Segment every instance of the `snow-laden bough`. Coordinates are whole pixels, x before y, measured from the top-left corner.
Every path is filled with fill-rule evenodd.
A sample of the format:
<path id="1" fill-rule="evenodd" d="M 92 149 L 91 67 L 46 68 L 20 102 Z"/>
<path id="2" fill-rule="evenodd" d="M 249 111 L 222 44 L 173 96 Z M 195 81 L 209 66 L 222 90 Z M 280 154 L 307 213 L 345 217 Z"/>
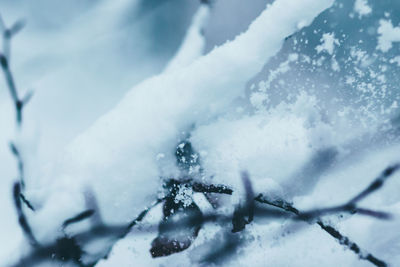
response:
<path id="1" fill-rule="evenodd" d="M 37 203 L 42 203 L 42 208 L 30 218 L 38 240 L 45 240 L 53 237 L 64 220 L 80 212 L 85 207 L 84 189 L 89 186 L 97 195 L 103 220 L 107 223 L 124 223 L 135 217 L 143 208 L 154 200 L 160 185 L 160 164 L 157 160 L 159 152 L 166 153 L 167 167 L 163 166 L 163 171 L 171 174 L 175 173 L 173 150 L 182 132 L 189 130 L 192 125 L 209 121 L 224 113 L 234 99 L 243 95 L 246 82 L 259 71 L 266 62 L 279 51 L 285 38 L 310 23 L 321 12 L 332 4 L 334 0 L 277 0 L 256 18 L 246 32 L 182 68 L 175 68 L 144 81 L 130 90 L 116 107 L 100 118 L 88 129 L 80 135 L 68 146 L 63 154 L 46 168 L 42 177 L 33 178 L 28 184 L 27 196 Z M 41 226 L 46 222 L 46 228 Z"/>

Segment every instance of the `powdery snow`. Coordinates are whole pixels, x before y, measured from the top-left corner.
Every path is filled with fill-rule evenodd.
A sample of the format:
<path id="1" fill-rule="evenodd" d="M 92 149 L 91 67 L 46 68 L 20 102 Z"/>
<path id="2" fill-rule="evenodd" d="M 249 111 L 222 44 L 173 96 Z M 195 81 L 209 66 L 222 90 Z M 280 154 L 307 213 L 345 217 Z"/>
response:
<path id="1" fill-rule="evenodd" d="M 354 11 L 358 13 L 359 17 L 360 18 L 369 14 L 372 12 L 372 8 L 368 5 L 368 0 L 356 0 L 354 6 Z"/>
<path id="2" fill-rule="evenodd" d="M 381 51 L 385 52 L 389 51 L 392 47 L 394 42 L 400 42 L 400 27 L 394 27 L 391 21 L 389 20 L 382 19 L 379 21 L 380 25 L 378 31 L 379 36 L 378 37 L 378 44 L 376 48 Z"/>
<path id="3" fill-rule="evenodd" d="M 335 38 L 334 33 L 324 33 L 320 41 L 322 42 L 321 44 L 315 47 L 315 48 L 317 51 L 317 53 L 320 53 L 324 51 L 331 55 L 333 54 L 335 47 L 340 45 L 339 40 Z"/>

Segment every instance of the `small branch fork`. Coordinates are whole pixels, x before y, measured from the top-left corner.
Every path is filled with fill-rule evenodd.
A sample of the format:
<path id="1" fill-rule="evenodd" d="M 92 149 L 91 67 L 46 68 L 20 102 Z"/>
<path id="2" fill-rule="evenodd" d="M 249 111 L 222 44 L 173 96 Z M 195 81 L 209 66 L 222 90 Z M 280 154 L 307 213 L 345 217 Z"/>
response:
<path id="1" fill-rule="evenodd" d="M 330 208 L 313 210 L 306 212 L 301 212 L 289 203 L 283 200 L 271 200 L 261 194 L 256 197 L 255 201 L 269 205 L 286 211 L 294 214 L 296 219 L 305 221 L 309 221 L 310 219 L 317 218 L 315 222 L 317 224 L 326 232 L 338 241 L 342 245 L 348 248 L 360 257 L 360 259 L 368 261 L 374 265 L 380 267 L 388 266 L 384 261 L 379 259 L 370 253 L 363 250 L 354 242 L 331 226 L 323 222 L 319 217 L 325 215 L 340 212 L 346 212 L 355 213 L 375 217 L 379 219 L 389 219 L 391 218 L 390 214 L 377 211 L 372 211 L 368 209 L 358 208 L 356 204 L 383 186 L 387 179 L 400 169 L 400 164 L 395 164 L 388 167 L 365 189 L 360 193 L 347 202 L 347 204 Z"/>
<path id="2" fill-rule="evenodd" d="M 360 248 L 356 243 L 352 241 L 347 237 L 342 234 L 337 230 L 333 227 L 325 223 L 321 219 L 317 219 L 316 222 L 322 229 L 338 241 L 342 245 L 346 247 L 358 255 L 360 259 L 366 260 L 370 262 L 376 266 L 383 267 L 388 265 L 385 262 L 377 258 L 370 253 L 368 253 L 360 249 Z M 281 200 L 269 200 L 260 194 L 255 199 L 257 202 L 266 204 L 286 211 L 298 216 L 298 218 L 302 220 L 307 221 L 303 216 L 302 218 L 299 210 L 298 210 L 289 203 L 285 201 Z"/>
<path id="3" fill-rule="evenodd" d="M 30 90 L 24 97 L 20 98 L 19 96 L 14 78 L 10 68 L 10 57 L 11 41 L 14 36 L 22 30 L 25 25 L 25 20 L 20 20 L 14 23 L 11 27 L 7 28 L 1 16 L 0 17 L 0 28 L 2 32 L 3 40 L 3 50 L 0 54 L 0 63 L 5 79 L 7 85 L 15 108 L 16 114 L 16 121 L 19 128 L 22 123 L 22 111 L 25 105 L 28 103 L 32 96 L 32 92 Z"/>

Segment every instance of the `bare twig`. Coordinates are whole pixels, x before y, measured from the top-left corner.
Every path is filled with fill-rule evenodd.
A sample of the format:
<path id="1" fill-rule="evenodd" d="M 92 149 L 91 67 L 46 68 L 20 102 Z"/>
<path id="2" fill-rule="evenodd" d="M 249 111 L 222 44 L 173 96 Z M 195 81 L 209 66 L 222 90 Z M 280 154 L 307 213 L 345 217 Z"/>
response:
<path id="1" fill-rule="evenodd" d="M 35 209 L 32 204 L 31 204 L 29 200 L 28 201 L 23 193 L 20 193 L 20 197 L 22 201 L 30 210 L 35 211 Z"/>
<path id="2" fill-rule="evenodd" d="M 75 216 L 64 221 L 63 225 L 62 223 L 62 228 L 64 229 L 68 226 L 70 225 L 81 221 L 92 216 L 95 212 L 94 210 L 87 210 L 80 213 Z"/>
<path id="3" fill-rule="evenodd" d="M 14 104 L 16 115 L 16 122 L 18 127 L 20 128 L 22 123 L 22 111 L 25 105 L 28 103 L 32 96 L 32 92 L 30 91 L 22 98 L 19 97 L 14 78 L 10 69 L 10 61 L 11 51 L 10 53 L 11 45 L 10 46 L 11 40 L 16 34 L 22 30 L 25 25 L 25 20 L 19 20 L 10 27 L 8 29 L 3 19 L 0 14 L 0 29 L 2 33 L 3 41 L 3 53 L 0 52 L 0 65 L 3 71 L 4 77 L 11 96 L 11 98 Z M 21 191 L 25 189 L 25 184 L 24 163 L 20 152 L 16 144 L 12 142 L 10 144 L 10 149 L 17 161 L 17 165 L 20 185 L 19 190 L 19 197 L 26 206 L 33 211 L 35 210 L 31 203 L 27 200 L 25 196 Z"/>
<path id="4" fill-rule="evenodd" d="M 388 167 L 382 172 L 380 176 L 379 176 L 364 190 L 359 194 L 349 201 L 349 203 L 354 204 L 361 201 L 362 200 L 366 197 L 380 188 L 381 188 L 388 178 L 390 177 L 396 172 L 400 169 L 400 164 L 398 163 Z"/>
<path id="5" fill-rule="evenodd" d="M 13 102 L 15 107 L 16 113 L 16 118 L 17 124 L 20 128 L 22 121 L 22 111 L 24 106 L 30 99 L 32 95 L 32 92 L 28 92 L 25 96 L 21 98 L 19 97 L 15 81 L 12 73 L 10 67 L 10 46 L 11 40 L 16 34 L 22 30 L 25 25 L 25 20 L 20 20 L 16 22 L 8 29 L 0 15 L 0 22 L 2 31 L 3 39 L 3 51 L 0 55 L 0 63 L 6 82 L 8 88 Z"/>
<path id="6" fill-rule="evenodd" d="M 20 198 L 21 192 L 20 183 L 16 182 L 13 187 L 13 194 L 14 204 L 17 212 L 18 218 L 19 223 L 22 229 L 30 244 L 35 247 L 39 246 L 39 244 L 34 236 L 31 228 L 23 211 L 21 203 L 21 196 Z"/>
<path id="7" fill-rule="evenodd" d="M 309 211 L 300 213 L 299 216 L 300 218 L 305 220 L 322 216 L 328 214 L 340 212 L 344 212 L 357 213 L 363 215 L 371 216 L 380 219 L 389 219 L 392 217 L 389 213 L 362 208 L 357 207 L 357 204 L 374 192 L 383 186 L 387 179 L 389 178 L 400 169 L 400 164 L 395 164 L 388 167 L 365 189 L 347 202 L 346 204 L 327 208 L 321 209 L 316 209 Z"/>
<path id="8" fill-rule="evenodd" d="M 15 158 L 16 158 L 18 170 L 19 175 L 19 179 L 22 189 L 23 189 L 25 185 L 24 176 L 24 163 L 21 155 L 18 148 L 17 147 L 14 143 L 10 142 L 10 149 Z"/>

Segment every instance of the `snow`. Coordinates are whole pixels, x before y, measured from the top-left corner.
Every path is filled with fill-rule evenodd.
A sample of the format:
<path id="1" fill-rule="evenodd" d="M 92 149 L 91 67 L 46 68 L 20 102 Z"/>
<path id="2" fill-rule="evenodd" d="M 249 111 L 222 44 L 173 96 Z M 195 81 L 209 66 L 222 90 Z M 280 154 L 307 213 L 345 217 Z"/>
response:
<path id="1" fill-rule="evenodd" d="M 389 60 L 390 63 L 396 63 L 398 67 L 399 65 L 400 67 L 400 56 L 397 56 Z"/>
<path id="2" fill-rule="evenodd" d="M 321 52 L 325 51 L 330 55 L 332 55 L 336 46 L 340 45 L 338 39 L 335 38 L 334 33 L 324 33 L 320 41 L 322 42 L 320 45 L 316 46 L 317 53 L 321 53 Z"/>
<path id="3" fill-rule="evenodd" d="M 260 192 L 267 192 L 271 189 L 282 191 L 278 184 L 296 170 L 312 152 L 310 145 L 309 135 L 304 127 L 305 122 L 303 117 L 295 115 L 291 115 L 285 112 L 280 116 L 278 110 L 269 115 L 264 114 L 250 117 L 245 116 L 236 120 L 221 119 L 220 121 L 200 127 L 194 131 L 191 140 L 194 146 L 202 153 L 207 152 L 202 159 L 203 165 L 208 172 L 214 175 L 212 182 L 217 183 L 226 183 L 227 180 L 237 190 L 241 190 L 242 183 L 239 175 L 241 171 L 245 169 L 249 171 L 253 182 L 262 185 L 257 187 Z M 279 162 L 292 162 L 287 166 L 283 170 Z M 239 140 L 246 140 L 244 143 Z"/>
<path id="4" fill-rule="evenodd" d="M 356 0 L 354 6 L 354 11 L 358 13 L 359 17 L 360 18 L 369 14 L 372 12 L 372 8 L 368 5 L 368 0 Z"/>
<path id="5" fill-rule="evenodd" d="M 275 80 L 279 75 L 285 73 L 290 70 L 290 63 L 292 62 L 296 62 L 298 59 L 298 55 L 294 53 L 289 55 L 286 61 L 282 62 L 278 67 L 277 69 L 271 71 L 269 76 L 267 80 L 263 83 L 263 87 L 259 89 L 263 91 L 265 91 L 264 92 L 270 88 L 271 84 L 271 82 Z"/>
<path id="6" fill-rule="evenodd" d="M 164 72 L 166 72 L 184 67 L 192 62 L 203 54 L 205 48 L 205 44 L 204 33 L 206 25 L 210 16 L 210 6 L 206 4 L 202 4 L 197 11 L 193 18 L 192 24 L 191 24 L 178 52 L 174 57 L 168 64 Z"/>
<path id="7" fill-rule="evenodd" d="M 394 27 L 391 21 L 389 20 L 381 19 L 379 22 L 378 35 L 379 33 L 378 40 L 378 44 L 376 48 L 377 49 L 383 51 L 381 52 L 385 52 L 389 51 L 392 47 L 394 42 L 400 42 L 400 27 Z"/>

